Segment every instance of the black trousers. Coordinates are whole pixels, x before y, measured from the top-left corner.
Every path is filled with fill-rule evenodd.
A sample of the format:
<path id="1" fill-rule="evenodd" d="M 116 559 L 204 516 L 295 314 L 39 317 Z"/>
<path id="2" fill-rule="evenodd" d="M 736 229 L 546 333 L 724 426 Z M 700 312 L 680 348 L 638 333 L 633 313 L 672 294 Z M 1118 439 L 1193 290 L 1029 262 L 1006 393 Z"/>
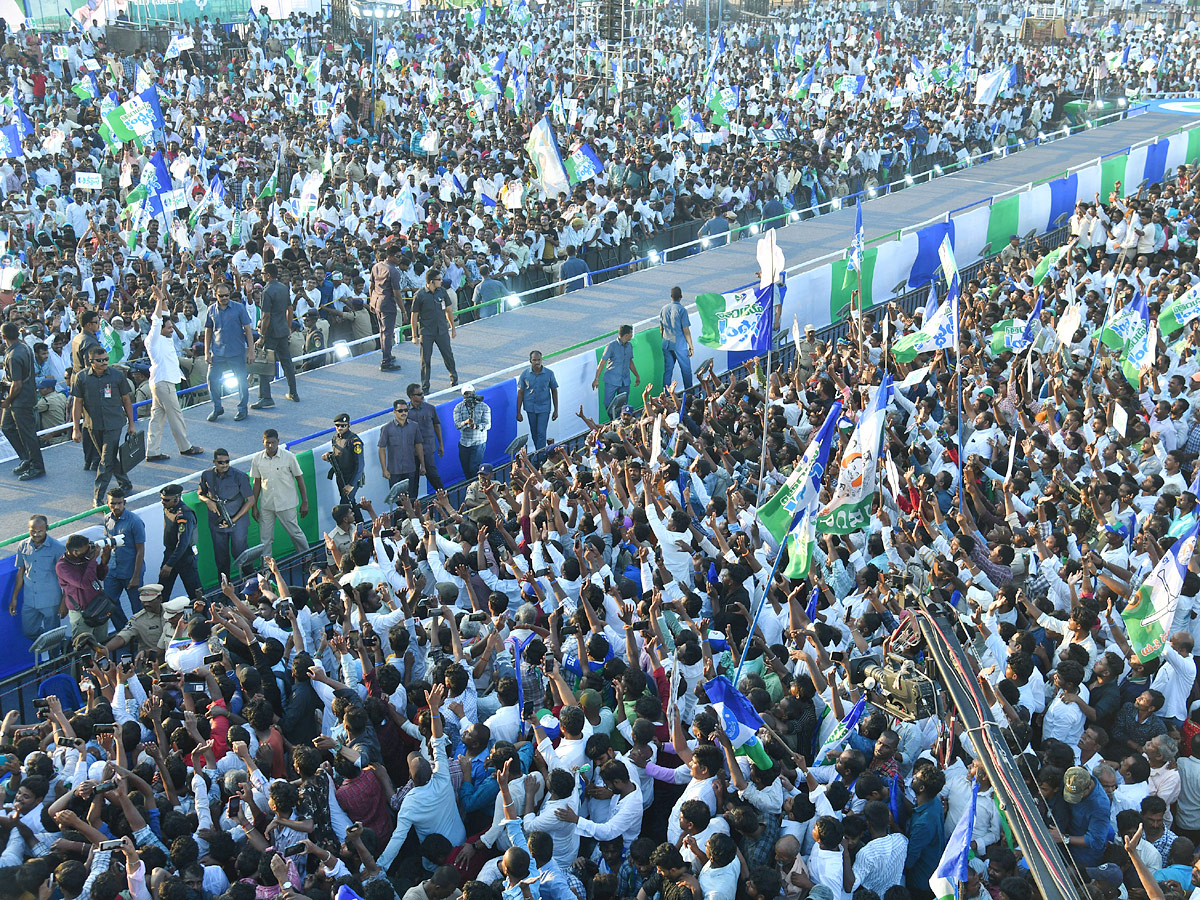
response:
<path id="1" fill-rule="evenodd" d="M 198 571 L 196 554 L 190 552 L 185 554 L 169 575 L 164 578 L 162 582 L 163 587 L 162 596 L 170 597 L 177 579 L 181 580 L 188 596 L 192 598 L 202 597 L 203 589 Z"/>
<path id="2" fill-rule="evenodd" d="M 423 390 L 428 393 L 430 389 L 430 366 L 433 349 L 435 344 L 438 348 L 443 362 L 452 379 L 456 381 L 457 377 L 455 362 L 451 345 L 451 340 L 448 328 L 443 327 L 434 332 L 423 328 L 420 335 L 421 351 L 420 375 Z"/>
<path id="3" fill-rule="evenodd" d="M 286 379 L 290 393 L 294 396 L 298 396 L 295 368 L 291 353 L 289 339 L 285 338 L 267 338 L 264 344 L 266 350 L 275 352 L 276 359 Z M 271 380 L 263 375 L 259 380 L 259 400 L 264 401 L 272 401 Z"/>
<path id="4" fill-rule="evenodd" d="M 395 337 L 395 328 L 398 310 L 394 305 L 391 309 L 385 308 L 377 311 L 377 316 L 380 323 L 380 338 L 382 361 L 383 365 L 393 363 L 393 349 Z"/>
<path id="5" fill-rule="evenodd" d="M 12 407 L 5 409 L 0 424 L 0 430 L 12 445 L 23 463 L 28 464 L 33 471 L 45 471 L 39 440 L 36 434 L 34 406 L 28 407 Z"/>

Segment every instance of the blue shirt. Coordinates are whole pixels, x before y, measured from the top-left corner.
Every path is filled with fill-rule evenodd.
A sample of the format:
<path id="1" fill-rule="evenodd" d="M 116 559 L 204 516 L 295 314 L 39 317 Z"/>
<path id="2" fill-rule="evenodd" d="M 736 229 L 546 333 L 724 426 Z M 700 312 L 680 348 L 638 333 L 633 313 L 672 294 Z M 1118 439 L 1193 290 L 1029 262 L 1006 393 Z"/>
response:
<path id="1" fill-rule="evenodd" d="M 527 369 L 520 377 L 518 381 L 518 390 L 523 392 L 522 406 L 525 411 L 532 413 L 547 413 L 552 411 L 552 400 L 551 391 L 557 389 L 559 385 L 552 371 L 544 366 L 540 373 L 534 373 L 532 368 Z"/>
<path id="2" fill-rule="evenodd" d="M 663 344 L 677 344 L 685 341 L 684 328 L 690 326 L 690 320 L 686 309 L 681 302 L 673 302 L 664 306 L 660 313 L 660 322 Z"/>
<path id="3" fill-rule="evenodd" d="M 223 311 L 217 303 L 210 306 L 206 317 L 205 328 L 214 330 L 211 345 L 211 351 L 214 358 L 228 359 L 244 356 L 247 349 L 244 328 L 251 324 L 247 310 L 241 302 L 231 301 Z"/>
<path id="4" fill-rule="evenodd" d="M 124 536 L 124 544 L 114 549 L 110 558 L 109 574 L 122 579 L 134 576 L 134 564 L 136 556 L 136 544 L 145 544 L 145 527 L 141 517 L 126 510 L 118 520 L 110 513 L 105 517 L 104 524 L 106 537 Z M 138 571 L 139 576 L 144 573 Z"/>
<path id="5" fill-rule="evenodd" d="M 627 387 L 631 385 L 631 373 L 630 368 L 633 358 L 633 341 L 623 343 L 619 340 L 614 340 L 607 345 L 600 362 L 606 365 L 602 374 L 604 384 L 616 388 Z M 611 389 L 607 394 L 612 395 Z"/>
<path id="6" fill-rule="evenodd" d="M 910 883 L 925 884 L 935 871 L 945 847 L 946 839 L 942 801 L 938 796 L 930 801 L 914 808 L 909 825 L 909 843 L 905 869 L 906 878 Z"/>
<path id="7" fill-rule="evenodd" d="M 65 544 L 48 534 L 40 547 L 35 546 L 31 538 L 27 537 L 17 545 L 16 558 L 16 565 L 25 569 L 23 592 L 25 602 L 40 610 L 44 609 L 57 608 L 62 599 L 62 591 L 59 585 L 55 565 L 65 552 Z"/>
<path id="8" fill-rule="evenodd" d="M 1070 818 L 1063 833 L 1068 836 L 1084 836 L 1085 846 L 1070 846 L 1069 850 L 1077 864 L 1084 866 L 1098 866 L 1102 862 L 1110 823 L 1110 799 L 1096 778 L 1092 776 L 1093 789 L 1089 795 L 1077 804 L 1067 804 Z"/>

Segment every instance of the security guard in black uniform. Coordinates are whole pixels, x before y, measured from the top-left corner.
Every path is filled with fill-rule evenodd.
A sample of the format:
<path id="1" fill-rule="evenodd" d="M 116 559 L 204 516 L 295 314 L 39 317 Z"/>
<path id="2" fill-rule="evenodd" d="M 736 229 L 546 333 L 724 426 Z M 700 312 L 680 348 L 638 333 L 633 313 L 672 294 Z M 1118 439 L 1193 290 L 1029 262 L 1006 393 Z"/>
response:
<path id="1" fill-rule="evenodd" d="M 336 433 L 331 442 L 332 448 L 321 457 L 332 465 L 328 477 L 336 480 L 339 491 L 340 502 L 350 505 L 354 511 L 355 521 L 361 524 L 364 520 L 361 509 L 356 498 L 357 491 L 363 486 L 365 474 L 364 447 L 362 439 L 350 429 L 350 417 L 346 412 L 335 416 L 334 423 Z"/>
<path id="2" fill-rule="evenodd" d="M 169 483 L 160 490 L 160 498 L 164 512 L 163 549 L 163 561 L 158 580 L 162 587 L 162 596 L 171 596 L 176 577 L 181 580 L 189 597 L 198 598 L 202 596 L 203 590 L 198 570 L 196 550 L 197 520 L 195 513 L 182 501 L 182 485 Z"/>

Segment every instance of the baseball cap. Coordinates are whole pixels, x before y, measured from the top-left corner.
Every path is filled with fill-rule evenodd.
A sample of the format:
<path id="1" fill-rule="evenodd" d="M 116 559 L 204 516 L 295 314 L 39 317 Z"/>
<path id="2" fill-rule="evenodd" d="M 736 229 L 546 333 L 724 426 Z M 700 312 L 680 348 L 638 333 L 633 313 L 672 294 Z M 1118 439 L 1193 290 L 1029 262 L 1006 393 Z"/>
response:
<path id="1" fill-rule="evenodd" d="M 635 409 L 630 405 L 625 405 L 621 411 L 622 415 L 632 415 L 635 413 Z"/>
<path id="2" fill-rule="evenodd" d="M 1063 781 L 1063 796 L 1067 803 L 1076 804 L 1082 801 L 1087 793 L 1092 783 L 1092 775 L 1085 769 L 1078 766 L 1073 766 L 1066 771 Z"/>
<path id="3" fill-rule="evenodd" d="M 1086 867 L 1086 873 L 1090 879 L 1115 888 L 1119 888 L 1123 884 L 1124 878 L 1122 871 L 1115 863 L 1110 862 L 1094 867 Z"/>
<path id="4" fill-rule="evenodd" d="M 466 394 L 476 393 L 475 387 L 472 383 L 468 382 L 461 385 L 460 389 L 461 395 L 468 395 Z"/>
<path id="5" fill-rule="evenodd" d="M 485 474 L 490 475 L 494 474 L 494 468 L 491 464 L 485 463 L 479 467 L 478 472 L 480 474 Z"/>

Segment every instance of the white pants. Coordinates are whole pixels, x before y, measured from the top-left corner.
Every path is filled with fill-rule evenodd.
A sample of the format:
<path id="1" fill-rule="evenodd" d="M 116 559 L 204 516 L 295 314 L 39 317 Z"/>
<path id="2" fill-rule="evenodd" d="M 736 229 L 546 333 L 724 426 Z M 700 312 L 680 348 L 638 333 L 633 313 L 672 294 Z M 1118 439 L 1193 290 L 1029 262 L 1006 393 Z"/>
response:
<path id="1" fill-rule="evenodd" d="M 147 456 L 159 455 L 164 432 L 163 424 L 164 418 L 171 430 L 180 451 L 190 449 L 191 445 L 176 391 L 178 385 L 164 381 L 152 385 L 152 404 L 147 433 Z"/>
<path id="2" fill-rule="evenodd" d="M 300 527 L 298 520 L 298 507 L 288 509 L 278 510 L 259 510 L 260 541 L 264 544 L 263 557 L 273 557 L 273 544 L 275 536 L 275 524 L 277 520 L 281 523 L 292 541 L 295 552 L 299 552 L 308 548 L 308 542 Z"/>

